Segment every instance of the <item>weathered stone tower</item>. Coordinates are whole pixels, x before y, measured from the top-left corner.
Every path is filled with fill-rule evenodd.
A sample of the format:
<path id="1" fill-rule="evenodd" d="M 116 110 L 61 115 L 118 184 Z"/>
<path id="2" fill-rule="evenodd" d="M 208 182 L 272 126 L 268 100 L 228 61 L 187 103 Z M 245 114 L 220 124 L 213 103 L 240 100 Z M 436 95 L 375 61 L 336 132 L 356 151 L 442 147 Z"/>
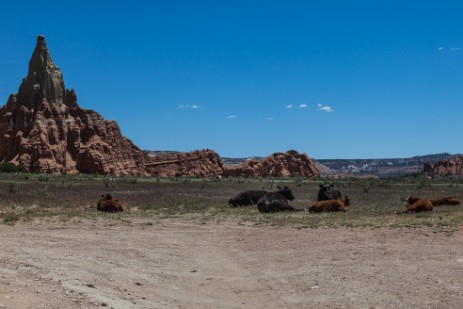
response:
<path id="1" fill-rule="evenodd" d="M 57 173 L 66 172 L 73 173 L 80 172 L 85 173 L 141 175 L 145 174 L 144 157 L 142 151 L 129 140 L 122 136 L 118 124 L 114 121 L 104 120 L 102 116 L 93 110 L 86 110 L 79 107 L 74 90 L 66 90 L 61 71 L 53 62 L 43 36 L 38 36 L 35 49 L 30 60 L 27 77 L 23 79 L 17 94 L 10 95 L 7 104 L 0 109 L 0 162 L 10 161 L 14 163 L 21 163 L 32 172 L 40 171 L 50 173 Z"/>

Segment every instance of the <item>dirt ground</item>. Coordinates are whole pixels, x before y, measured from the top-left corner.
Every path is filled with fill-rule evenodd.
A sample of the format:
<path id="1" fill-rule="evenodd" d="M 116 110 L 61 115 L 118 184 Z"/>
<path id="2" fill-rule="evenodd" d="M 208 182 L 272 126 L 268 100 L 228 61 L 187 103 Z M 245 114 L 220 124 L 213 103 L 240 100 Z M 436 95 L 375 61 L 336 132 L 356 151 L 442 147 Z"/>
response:
<path id="1" fill-rule="evenodd" d="M 113 223 L 101 220 L 95 221 L 40 223 L 19 223 L 13 226 L 0 225 L 0 308 L 18 309 L 31 308 L 255 308 L 461 308 L 463 301 L 463 230 L 448 232 L 427 228 L 400 229 L 342 228 L 297 229 L 289 227 L 247 226 L 234 223 L 188 223 L 177 221 L 163 221 L 153 224 L 142 219 L 126 223 Z"/>

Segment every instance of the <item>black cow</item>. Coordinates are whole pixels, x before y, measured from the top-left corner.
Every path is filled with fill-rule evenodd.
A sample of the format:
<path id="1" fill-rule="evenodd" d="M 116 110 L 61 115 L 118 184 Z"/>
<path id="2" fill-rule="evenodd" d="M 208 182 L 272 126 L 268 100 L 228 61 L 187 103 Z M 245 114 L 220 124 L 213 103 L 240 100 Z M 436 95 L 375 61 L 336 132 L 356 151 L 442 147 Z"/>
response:
<path id="1" fill-rule="evenodd" d="M 256 204 L 261 197 L 268 193 L 267 191 L 263 190 L 249 190 L 240 193 L 233 197 L 229 199 L 229 205 L 233 207 L 251 205 Z"/>
<path id="2" fill-rule="evenodd" d="M 341 192 L 339 190 L 332 188 L 335 186 L 332 184 L 323 184 L 325 185 L 320 184 L 319 187 L 320 187 L 317 198 L 317 201 L 330 200 L 341 198 L 342 196 Z"/>
<path id="3" fill-rule="evenodd" d="M 229 199 L 229 205 L 232 207 L 252 205 L 257 204 L 258 200 L 266 194 L 270 192 L 263 190 L 249 190 L 242 192 L 233 197 Z M 286 186 L 282 188 L 278 186 L 279 190 L 274 192 L 282 194 L 290 200 L 294 199 L 291 190 Z"/>
<path id="4" fill-rule="evenodd" d="M 284 188 L 276 192 L 270 192 L 266 193 L 263 197 L 261 197 L 257 203 L 257 207 L 260 212 L 264 212 L 266 213 L 270 212 L 287 211 L 302 211 L 302 209 L 296 209 L 288 204 L 288 200 L 292 200 L 295 198 L 290 189 L 285 186 Z"/>

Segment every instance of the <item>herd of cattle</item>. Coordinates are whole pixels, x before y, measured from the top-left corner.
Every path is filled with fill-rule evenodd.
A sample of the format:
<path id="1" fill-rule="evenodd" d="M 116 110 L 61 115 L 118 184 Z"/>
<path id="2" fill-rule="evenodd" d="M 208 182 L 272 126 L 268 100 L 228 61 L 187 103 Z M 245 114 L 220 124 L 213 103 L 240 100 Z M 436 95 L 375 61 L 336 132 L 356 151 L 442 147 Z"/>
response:
<path id="1" fill-rule="evenodd" d="M 306 211 L 306 209 L 298 209 L 291 206 L 287 203 L 295 198 L 289 187 L 285 187 L 273 192 L 269 192 L 264 190 L 248 190 L 240 193 L 229 199 L 229 206 L 234 207 L 256 205 L 258 210 L 264 213 L 286 211 Z M 307 210 L 312 213 L 342 211 L 346 211 L 345 207 L 351 205 L 348 196 L 343 196 L 339 190 L 335 189 L 332 184 L 320 184 L 316 202 Z M 410 196 L 407 199 L 408 207 L 403 213 L 427 211 L 432 211 L 434 206 L 447 205 L 461 205 L 460 201 L 454 196 L 438 198 L 429 198 Z M 124 211 L 123 207 L 119 200 L 113 199 L 110 194 L 102 195 L 97 205 L 97 211 L 114 212 Z"/>
<path id="2" fill-rule="evenodd" d="M 257 209 L 261 212 L 294 211 L 304 211 L 307 209 L 298 209 L 294 208 L 288 204 L 288 200 L 293 200 L 295 197 L 287 186 L 274 192 L 269 192 L 262 190 L 250 190 L 242 192 L 229 199 L 229 205 L 232 207 L 244 206 L 257 204 Z M 310 206 L 308 211 L 312 213 L 342 211 L 346 211 L 345 207 L 351 205 L 348 196 L 343 196 L 339 190 L 335 189 L 332 184 L 320 184 L 320 188 L 317 197 L 317 201 Z M 461 205 L 460 201 L 454 196 L 438 198 L 430 198 L 410 196 L 407 199 L 408 207 L 403 213 L 427 211 L 432 211 L 434 206 L 447 205 Z"/>

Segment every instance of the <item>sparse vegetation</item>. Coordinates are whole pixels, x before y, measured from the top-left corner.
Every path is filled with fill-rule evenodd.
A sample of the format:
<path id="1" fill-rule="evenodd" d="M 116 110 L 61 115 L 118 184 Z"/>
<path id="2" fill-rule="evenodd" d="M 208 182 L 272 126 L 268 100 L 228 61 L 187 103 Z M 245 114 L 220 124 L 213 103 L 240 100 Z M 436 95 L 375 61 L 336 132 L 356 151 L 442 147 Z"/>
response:
<path id="1" fill-rule="evenodd" d="M 1 163 L 0 164 L 0 172 L 3 173 L 28 173 L 28 171 L 26 167 L 24 165 L 20 164 L 17 165 L 11 162 L 3 162 Z"/>
<path id="2" fill-rule="evenodd" d="M 404 199 L 409 195 L 432 196 L 443 196 L 454 195 L 463 199 L 463 186 L 456 186 L 457 180 L 426 180 L 426 184 L 422 186 L 422 179 L 415 178 L 371 179 L 366 180 L 353 178 L 337 179 L 335 185 L 344 195 L 348 195 L 352 204 L 346 213 L 331 213 L 311 214 L 307 212 L 262 214 L 253 207 L 230 208 L 227 203 L 229 198 L 239 192 L 249 189 L 260 189 L 273 190 L 278 186 L 289 185 L 297 199 L 291 202 L 293 207 L 308 209 L 315 200 L 320 182 L 334 182 L 330 178 L 320 179 L 264 179 L 226 178 L 222 179 L 186 178 L 181 177 L 176 179 L 133 177 L 74 175 L 47 176 L 46 181 L 43 175 L 32 174 L 28 179 L 18 178 L 12 174 L 5 174 L 4 178 L 0 180 L 0 187 L 4 186 L 3 192 L 16 192 L 20 189 L 21 194 L 6 194 L 0 201 L 0 222 L 12 224 L 18 221 L 29 221 L 33 219 L 56 217 L 66 220 L 77 218 L 93 219 L 106 218 L 127 222 L 136 217 L 145 218 L 152 222 L 172 219 L 193 221 L 201 223 L 212 222 L 232 221 L 238 224 L 255 225 L 290 226 L 298 228 L 334 227 L 339 226 L 352 228 L 403 227 L 432 226 L 441 229 L 454 227 L 463 225 L 463 206 L 450 206 L 436 207 L 434 212 L 423 214 L 396 215 L 406 209 Z M 109 192 L 114 198 L 120 199 L 127 211 L 120 214 L 103 214 L 96 211 L 96 204 L 101 195 Z"/>
<path id="3" fill-rule="evenodd" d="M 8 191 L 12 193 L 14 193 L 18 191 L 19 189 L 19 187 L 17 183 L 15 182 L 11 182 L 9 183 L 9 187 Z"/>

